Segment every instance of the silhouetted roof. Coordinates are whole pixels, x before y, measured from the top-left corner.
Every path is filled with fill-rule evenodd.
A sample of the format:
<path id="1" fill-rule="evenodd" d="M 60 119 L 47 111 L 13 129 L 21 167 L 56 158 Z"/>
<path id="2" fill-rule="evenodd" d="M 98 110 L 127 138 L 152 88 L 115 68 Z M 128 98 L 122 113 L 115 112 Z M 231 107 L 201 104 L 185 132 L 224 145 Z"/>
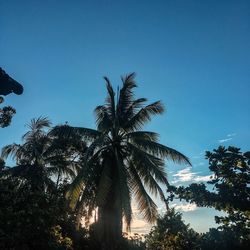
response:
<path id="1" fill-rule="evenodd" d="M 23 92 L 23 86 L 12 78 L 0 67 L 0 95 L 4 95 L 5 96 L 11 93 L 16 93 L 14 94 L 21 95 Z"/>

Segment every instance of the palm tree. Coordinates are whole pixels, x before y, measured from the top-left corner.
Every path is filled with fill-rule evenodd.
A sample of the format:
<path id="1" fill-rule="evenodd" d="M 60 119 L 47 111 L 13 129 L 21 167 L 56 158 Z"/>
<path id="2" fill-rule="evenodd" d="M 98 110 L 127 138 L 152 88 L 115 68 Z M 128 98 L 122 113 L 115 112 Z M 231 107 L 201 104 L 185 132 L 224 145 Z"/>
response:
<path id="1" fill-rule="evenodd" d="M 57 175 L 56 188 L 57 188 L 62 177 L 68 177 L 72 179 L 75 178 L 76 173 L 80 170 L 80 166 L 79 161 L 84 153 L 86 149 L 86 143 L 80 139 L 82 138 L 77 134 L 65 134 L 58 136 L 53 134 L 53 128 L 48 134 L 51 139 L 51 143 L 50 147 L 46 150 L 46 161 L 49 163 L 48 170 L 51 174 Z M 63 126 L 67 127 L 67 125 L 63 125 Z"/>
<path id="2" fill-rule="evenodd" d="M 71 202 L 72 207 L 77 206 L 89 207 L 89 216 L 94 209 L 98 208 L 98 221 L 97 226 L 98 234 L 102 242 L 102 249 L 113 249 L 122 235 L 122 226 L 124 217 L 127 228 L 129 230 L 132 220 L 132 214 L 131 201 L 133 197 L 136 199 L 139 209 L 146 220 L 151 223 L 155 221 L 157 217 L 157 206 L 147 192 L 160 196 L 164 202 L 166 201 L 164 193 L 159 184 L 168 185 L 167 176 L 164 166 L 164 159 L 166 158 L 178 163 L 185 163 L 190 164 L 188 158 L 174 149 L 163 145 L 158 142 L 159 137 L 156 133 L 142 130 L 143 126 L 150 121 L 152 116 L 164 113 L 164 108 L 160 100 L 145 106 L 146 98 L 135 99 L 133 91 L 136 86 L 134 73 L 133 73 L 121 78 L 123 84 L 116 99 L 113 88 L 108 78 L 104 77 L 107 89 L 107 97 L 104 105 L 97 106 L 95 110 L 97 130 L 75 127 L 56 127 L 54 131 L 60 134 L 72 132 L 81 134 L 84 140 L 88 140 L 89 144 L 84 156 L 83 167 L 76 178 L 71 185 L 67 195 Z"/>
<path id="3" fill-rule="evenodd" d="M 78 140 L 76 136 L 70 138 L 65 136 L 60 138 L 53 136 L 48 131 L 51 126 L 51 122 L 46 118 L 40 117 L 37 119 L 32 119 L 30 124 L 28 124 L 29 131 L 22 136 L 23 144 L 13 144 L 5 146 L 2 150 L 2 157 L 6 158 L 9 156 L 16 160 L 17 166 L 9 169 L 12 175 L 22 177 L 30 181 L 32 186 L 44 190 L 50 187 L 50 191 L 54 187 L 54 183 L 51 179 L 51 175 L 57 175 L 56 188 L 57 188 L 62 175 L 74 178 L 77 170 L 79 167 L 74 159 L 78 156 L 76 149 L 77 147 L 79 151 L 83 151 L 84 144 L 82 141 Z"/>
<path id="4" fill-rule="evenodd" d="M 16 160 L 17 166 L 9 169 L 8 173 L 9 172 L 13 175 L 21 177 L 27 180 L 31 183 L 32 188 L 45 190 L 45 188 L 52 188 L 52 181 L 48 178 L 48 174 L 46 168 L 44 168 L 45 161 L 44 160 L 44 154 L 50 143 L 50 139 L 47 135 L 45 129 L 47 129 L 51 126 L 51 122 L 46 118 L 39 117 L 41 118 L 31 120 L 30 124 L 28 124 L 29 131 L 22 136 L 23 144 L 18 144 L 14 143 L 3 147 L 2 152 L 2 158 L 6 159 L 7 157 L 11 156 L 13 160 Z"/>

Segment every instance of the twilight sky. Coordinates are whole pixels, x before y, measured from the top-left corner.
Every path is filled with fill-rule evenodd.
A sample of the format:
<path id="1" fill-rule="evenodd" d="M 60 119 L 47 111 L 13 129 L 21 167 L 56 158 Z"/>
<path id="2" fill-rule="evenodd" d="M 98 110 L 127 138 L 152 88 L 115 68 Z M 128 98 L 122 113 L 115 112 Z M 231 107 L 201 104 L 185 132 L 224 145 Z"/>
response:
<path id="1" fill-rule="evenodd" d="M 212 0 L 208 1 L 192 0 L 172 1 L 168 0 L 156 1 L 143 0 L 131 1 L 110 0 L 58 1 L 10 0 L 0 2 L 0 66 L 14 78 L 23 84 L 25 90 L 22 96 L 11 95 L 5 98 L 5 104 L 14 106 L 18 111 L 10 127 L 0 130 L 0 147 L 15 142 L 19 142 L 26 129 L 25 125 L 33 118 L 40 116 L 48 116 L 54 124 L 67 122 L 74 126 L 95 127 L 93 109 L 105 100 L 105 87 L 102 76 L 107 75 L 115 87 L 120 84 L 120 75 L 136 71 L 139 88 L 136 91 L 137 97 L 146 97 L 151 101 L 162 100 L 167 110 L 164 115 L 156 118 L 145 128 L 160 133 L 162 143 L 181 151 L 191 159 L 193 166 L 177 166 L 167 162 L 167 169 L 170 181 L 178 185 L 207 180 L 209 175 L 208 165 L 204 157 L 204 151 L 213 149 L 221 145 L 234 145 L 245 151 L 250 149 L 250 117 L 249 113 L 250 101 L 250 0 Z M 198 231 L 205 231 L 214 224 L 213 217 L 215 213 L 212 209 L 198 208 L 193 205 L 175 203 L 175 208 L 184 213 L 184 220 Z M 134 231 L 144 232 L 147 227 L 135 209 Z M 159 210 L 163 210 L 162 204 L 158 200 Z"/>

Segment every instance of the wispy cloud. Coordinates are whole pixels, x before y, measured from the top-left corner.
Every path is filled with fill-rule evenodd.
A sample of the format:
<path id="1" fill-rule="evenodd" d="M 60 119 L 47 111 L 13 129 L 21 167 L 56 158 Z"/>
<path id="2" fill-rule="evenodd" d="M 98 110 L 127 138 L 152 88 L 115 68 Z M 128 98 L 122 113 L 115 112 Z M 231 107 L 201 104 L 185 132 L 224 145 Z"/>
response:
<path id="1" fill-rule="evenodd" d="M 194 182 L 206 182 L 211 180 L 215 177 L 212 175 L 209 175 L 205 176 L 197 176 L 194 178 Z"/>
<path id="2" fill-rule="evenodd" d="M 237 135 L 236 133 L 230 133 L 232 134 L 228 134 L 227 137 L 233 137 Z"/>
<path id="3" fill-rule="evenodd" d="M 175 178 L 177 183 L 178 182 L 187 182 L 192 181 L 193 178 L 196 173 L 191 172 L 191 167 L 187 167 L 187 168 L 180 170 L 175 174 L 173 175 Z"/>
<path id="4" fill-rule="evenodd" d="M 195 172 L 192 172 L 192 168 L 190 167 L 186 167 L 185 169 L 179 170 L 176 174 L 172 175 L 174 176 L 174 181 L 173 179 L 172 184 L 174 184 L 184 182 L 205 182 L 211 180 L 213 177 L 213 175 L 209 175 L 203 176 L 197 174 L 199 173 Z"/>
<path id="5" fill-rule="evenodd" d="M 225 138 L 218 140 L 218 143 L 224 143 L 233 139 L 233 137 L 237 135 L 236 133 L 229 133 L 231 134 L 227 134 L 226 138 Z"/>
<path id="6" fill-rule="evenodd" d="M 222 143 L 232 140 L 232 138 L 224 138 L 226 139 L 221 139 L 217 141 L 220 143 Z"/>
<path id="7" fill-rule="evenodd" d="M 175 209 L 176 210 L 184 212 L 190 212 L 194 211 L 198 209 L 196 205 L 197 204 L 174 204 L 172 205 Z"/>
<path id="8" fill-rule="evenodd" d="M 134 233 L 145 234 L 149 232 L 152 226 L 152 225 L 148 223 L 143 219 L 138 218 L 134 216 L 131 227 L 131 233 Z"/>
<path id="9" fill-rule="evenodd" d="M 152 226 L 152 224 L 149 224 L 144 218 L 142 214 L 138 208 L 137 203 L 135 200 L 133 200 L 132 205 L 133 217 L 131 227 L 131 233 L 130 231 L 129 235 L 136 233 L 143 234 L 147 234 L 150 230 Z M 125 224 L 124 222 L 124 226 L 123 231 L 126 231 Z M 162 210 L 163 212 L 163 208 L 162 206 Z"/>

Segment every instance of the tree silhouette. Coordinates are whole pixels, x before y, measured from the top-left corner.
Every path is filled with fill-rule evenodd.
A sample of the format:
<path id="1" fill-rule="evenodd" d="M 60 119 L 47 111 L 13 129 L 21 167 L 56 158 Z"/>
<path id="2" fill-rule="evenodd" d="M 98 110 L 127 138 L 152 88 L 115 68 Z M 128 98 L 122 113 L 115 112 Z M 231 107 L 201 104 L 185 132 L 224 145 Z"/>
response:
<path id="1" fill-rule="evenodd" d="M 209 168 L 213 173 L 211 180 L 207 183 L 214 186 L 212 192 L 208 190 L 205 184 L 201 183 L 200 184 L 194 183 L 187 187 L 181 186 L 177 188 L 172 186 L 167 190 L 173 193 L 171 199 L 175 196 L 203 207 L 213 207 L 218 210 L 226 212 L 228 215 L 220 217 L 216 216 L 215 221 L 220 224 L 219 230 L 223 230 L 224 234 L 219 232 L 215 235 L 232 235 L 228 238 L 233 237 L 239 241 L 235 242 L 235 248 L 240 249 L 239 246 L 249 245 L 250 227 L 250 152 L 241 153 L 240 148 L 233 147 L 231 146 L 227 148 L 221 146 L 217 149 L 215 149 L 211 152 L 206 152 L 206 157 L 209 162 Z M 215 229 L 211 232 L 214 233 Z"/>
<path id="2" fill-rule="evenodd" d="M 180 213 L 175 211 L 173 208 L 166 212 L 163 216 L 158 216 L 156 226 L 153 227 L 148 235 L 146 235 L 146 244 L 148 250 L 163 249 L 189 250 L 196 250 L 200 249 L 200 235 L 188 226 L 190 224 L 185 224 Z"/>
<path id="3" fill-rule="evenodd" d="M 22 85 L 9 76 L 0 66 L 0 95 L 4 95 L 5 96 L 11 93 L 16 93 L 14 94 L 21 95 L 23 93 L 23 89 Z"/>
<path id="4" fill-rule="evenodd" d="M 29 125 L 29 131 L 22 136 L 23 142 L 22 144 L 13 144 L 3 147 L 2 152 L 2 157 L 6 158 L 10 156 L 16 161 L 17 166 L 9 169 L 6 173 L 10 171 L 12 175 L 22 177 L 31 182 L 32 186 L 44 190 L 49 187 L 53 188 L 54 184 L 51 178 L 52 175 L 57 175 L 56 187 L 57 189 L 61 176 L 67 176 L 74 178 L 79 167 L 78 162 L 79 161 L 73 160 L 79 157 L 80 153 L 84 151 L 85 145 L 80 139 L 79 137 L 73 135 L 70 137 L 65 135 L 60 137 L 54 136 L 49 131 L 52 123 L 46 118 L 40 117 L 37 119 L 32 119 Z"/>
<path id="5" fill-rule="evenodd" d="M 157 206 L 149 195 L 148 191 L 159 196 L 165 203 L 165 196 L 159 184 L 167 185 L 168 183 L 164 165 L 164 158 L 172 160 L 178 163 L 190 163 L 187 157 L 172 148 L 163 145 L 158 142 L 159 137 L 157 133 L 142 130 L 143 126 L 150 121 L 152 116 L 164 113 L 164 108 L 160 100 L 145 106 L 146 98 L 135 99 L 133 90 L 137 86 L 134 79 L 135 73 L 122 77 L 123 84 L 116 99 L 113 88 L 108 78 L 104 77 L 107 89 L 107 97 L 104 105 L 97 106 L 95 110 L 97 130 L 75 127 L 59 127 L 55 128 L 55 133 L 69 133 L 70 130 L 81 134 L 84 139 L 90 142 L 83 161 L 83 167 L 76 178 L 73 182 L 68 192 L 68 196 L 71 200 L 71 204 L 73 207 L 77 204 L 89 208 L 89 216 L 94 209 L 98 208 L 98 220 L 96 227 L 97 235 L 102 243 L 102 249 L 114 249 L 117 245 L 118 240 L 122 237 L 122 219 L 123 217 L 129 230 L 132 219 L 131 199 L 133 195 L 138 203 L 138 207 L 144 218 L 149 222 L 154 222 L 157 217 Z"/>
<path id="6" fill-rule="evenodd" d="M 6 107 L 0 108 L 0 127 L 4 128 L 5 127 L 9 126 L 11 122 L 13 116 L 16 112 L 16 111 L 13 107 L 9 106 L 4 106 Z M 4 100 L 1 96 L 0 99 L 0 104 L 3 103 Z"/>
<path id="7" fill-rule="evenodd" d="M 1 96 L 2 95 L 6 96 L 7 95 L 11 93 L 15 93 L 15 94 L 19 95 L 23 93 L 23 88 L 21 84 L 16 81 L 7 74 L 6 74 L 4 70 L 0 67 L 0 100 L 0 104 L 4 102 L 4 100 Z M 0 108 L 0 127 L 4 128 L 5 127 L 9 126 L 10 123 L 13 116 L 16 112 L 16 111 L 13 107 L 9 106 L 5 106 L 7 107 Z"/>

